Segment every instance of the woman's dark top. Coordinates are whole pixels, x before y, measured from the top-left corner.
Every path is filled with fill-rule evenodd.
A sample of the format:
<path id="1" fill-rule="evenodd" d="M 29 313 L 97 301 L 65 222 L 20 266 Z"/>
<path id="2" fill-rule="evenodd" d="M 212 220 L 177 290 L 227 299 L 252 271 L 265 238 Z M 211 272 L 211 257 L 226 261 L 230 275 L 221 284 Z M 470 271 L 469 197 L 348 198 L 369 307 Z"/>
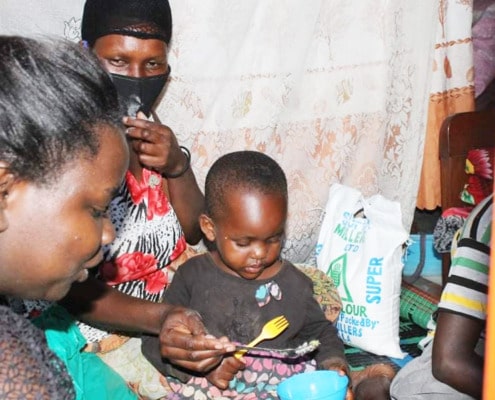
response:
<path id="1" fill-rule="evenodd" d="M 4 306 L 0 306 L 0 398 L 4 400 L 15 399 L 64 400 L 76 398 L 72 381 L 63 363 L 48 347 L 43 331 L 34 326 L 31 322 Z"/>

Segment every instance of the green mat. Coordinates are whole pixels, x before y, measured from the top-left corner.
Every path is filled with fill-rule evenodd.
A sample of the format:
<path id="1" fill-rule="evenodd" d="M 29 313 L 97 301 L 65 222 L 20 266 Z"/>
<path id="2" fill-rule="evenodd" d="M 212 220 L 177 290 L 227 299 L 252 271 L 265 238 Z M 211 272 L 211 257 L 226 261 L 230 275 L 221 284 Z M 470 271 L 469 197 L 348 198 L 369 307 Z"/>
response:
<path id="1" fill-rule="evenodd" d="M 408 355 L 403 359 L 397 359 L 384 356 L 379 356 L 354 347 L 348 346 L 345 347 L 345 353 L 352 370 L 360 370 L 371 364 L 379 363 L 383 363 L 391 365 L 397 370 L 404 366 L 407 362 L 421 354 L 422 350 L 418 347 L 418 343 L 427 335 L 428 329 L 428 324 L 437 308 L 438 299 L 413 285 L 404 282 L 401 289 L 400 306 L 400 323 L 399 327 L 400 347 Z"/>
<path id="2" fill-rule="evenodd" d="M 421 354 L 421 350 L 418 346 L 418 343 L 427 335 L 427 330 L 408 320 L 401 318 L 400 321 L 400 346 L 403 351 L 407 353 L 406 357 L 402 359 L 391 358 L 386 356 L 379 356 L 351 346 L 345 346 L 345 353 L 351 370 L 361 370 L 370 365 L 378 363 L 390 364 L 394 369 L 398 370 L 415 357 Z"/>
<path id="3" fill-rule="evenodd" d="M 426 330 L 430 320 L 434 312 L 436 311 L 438 299 L 413 285 L 404 282 L 402 285 L 400 299 L 400 317 L 406 320 L 413 322 Z"/>

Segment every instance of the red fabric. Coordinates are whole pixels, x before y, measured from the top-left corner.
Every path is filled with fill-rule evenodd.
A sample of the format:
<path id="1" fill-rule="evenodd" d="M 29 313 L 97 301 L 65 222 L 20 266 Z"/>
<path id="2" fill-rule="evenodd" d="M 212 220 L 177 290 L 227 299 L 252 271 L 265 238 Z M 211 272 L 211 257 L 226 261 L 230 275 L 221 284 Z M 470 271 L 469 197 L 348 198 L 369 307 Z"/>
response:
<path id="1" fill-rule="evenodd" d="M 461 199 L 466 203 L 472 205 L 476 205 L 487 196 L 492 193 L 493 187 L 493 168 L 495 152 L 495 148 L 491 147 L 492 148 L 482 148 L 469 150 L 467 156 L 465 168 L 467 176 L 467 182 L 461 194 Z"/>

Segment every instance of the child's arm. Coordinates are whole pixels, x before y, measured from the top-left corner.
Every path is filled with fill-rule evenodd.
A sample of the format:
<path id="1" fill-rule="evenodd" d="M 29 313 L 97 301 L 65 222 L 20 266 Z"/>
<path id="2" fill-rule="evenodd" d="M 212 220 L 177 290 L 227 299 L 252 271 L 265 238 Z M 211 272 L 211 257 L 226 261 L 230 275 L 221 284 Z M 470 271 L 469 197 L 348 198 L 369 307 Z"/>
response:
<path id="1" fill-rule="evenodd" d="M 310 296 L 306 303 L 306 320 L 303 328 L 299 335 L 307 340 L 318 339 L 321 343 L 315 353 L 315 359 L 319 369 L 334 370 L 338 372 L 342 375 L 347 375 L 349 379 L 349 386 L 346 396 L 346 400 L 353 400 L 351 376 L 349 366 L 345 357 L 343 343 L 339 336 L 336 328 L 331 322 L 327 320 L 320 306 L 314 298 Z"/>
<path id="2" fill-rule="evenodd" d="M 351 376 L 348 364 L 345 358 L 337 357 L 333 357 L 323 361 L 318 365 L 322 369 L 338 371 L 340 375 L 346 375 L 349 379 L 349 383 L 346 395 L 345 400 L 353 400 L 352 383 Z"/>
<path id="3" fill-rule="evenodd" d="M 331 364 L 336 360 L 346 360 L 344 352 L 344 346 L 342 340 L 339 338 L 337 328 L 331 322 L 327 320 L 320 306 L 311 294 L 306 298 L 305 315 L 306 316 L 303 327 L 298 334 L 298 340 L 303 341 L 317 340 L 321 343 L 313 355 L 317 363 L 319 368 L 326 369 L 330 369 L 324 367 L 323 362 L 326 365 Z"/>
<path id="4" fill-rule="evenodd" d="M 350 377 L 350 372 L 348 364 L 346 360 L 346 359 L 338 357 L 334 357 L 328 359 L 324 361 L 319 365 L 320 369 L 331 370 L 340 371 L 344 373 L 346 375 Z"/>

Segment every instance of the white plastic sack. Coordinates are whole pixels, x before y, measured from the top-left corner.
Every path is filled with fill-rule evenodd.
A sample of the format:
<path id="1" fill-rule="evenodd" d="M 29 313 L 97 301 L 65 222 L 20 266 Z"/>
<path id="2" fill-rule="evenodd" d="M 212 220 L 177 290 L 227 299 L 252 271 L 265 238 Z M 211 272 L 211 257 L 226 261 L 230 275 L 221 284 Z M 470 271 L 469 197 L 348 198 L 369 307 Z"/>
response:
<path id="1" fill-rule="evenodd" d="M 343 303 L 343 308 L 336 325 L 340 336 L 345 343 L 375 354 L 398 358 L 406 356 L 399 347 L 399 322 L 402 264 L 402 246 L 408 238 L 408 234 L 402 225 L 400 203 L 388 200 L 379 194 L 365 199 L 358 190 L 339 184 L 333 184 L 330 188 L 329 195 L 317 245 L 317 266 L 334 280 Z"/>

